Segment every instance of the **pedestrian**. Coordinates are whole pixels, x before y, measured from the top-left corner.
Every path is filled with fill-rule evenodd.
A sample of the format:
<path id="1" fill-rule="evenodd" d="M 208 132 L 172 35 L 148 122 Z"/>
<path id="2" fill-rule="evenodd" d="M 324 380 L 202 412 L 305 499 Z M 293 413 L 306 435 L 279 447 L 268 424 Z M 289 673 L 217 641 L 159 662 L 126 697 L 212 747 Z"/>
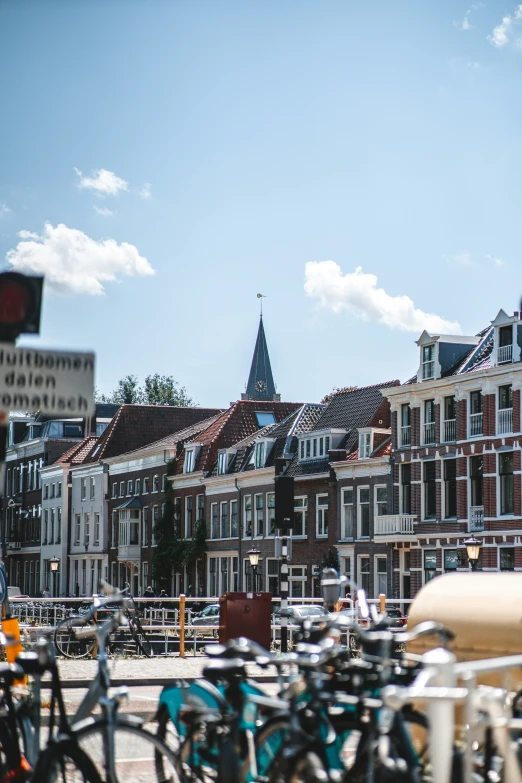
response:
<path id="1" fill-rule="evenodd" d="M 159 598 L 169 598 L 168 594 L 164 588 L 160 592 Z M 162 609 L 168 609 L 168 603 L 164 602 L 163 601 L 160 605 L 161 610 Z"/>
<path id="2" fill-rule="evenodd" d="M 146 598 L 153 598 L 155 597 L 155 593 L 151 586 L 148 586 L 144 592 L 143 593 L 143 597 Z M 145 606 L 149 607 L 153 605 L 150 603 L 146 603 Z"/>
<path id="3" fill-rule="evenodd" d="M 46 586 L 42 592 L 42 597 L 45 598 L 50 598 L 51 596 L 51 594 L 48 587 Z"/>

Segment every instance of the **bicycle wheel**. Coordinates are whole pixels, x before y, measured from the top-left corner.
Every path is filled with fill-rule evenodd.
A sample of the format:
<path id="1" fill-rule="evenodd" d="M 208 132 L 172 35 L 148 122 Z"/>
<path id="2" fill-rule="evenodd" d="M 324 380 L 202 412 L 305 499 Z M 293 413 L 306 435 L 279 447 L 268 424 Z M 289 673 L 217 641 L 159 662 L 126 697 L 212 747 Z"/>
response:
<path id="1" fill-rule="evenodd" d="M 129 630 L 136 644 L 138 651 L 147 657 L 152 657 L 153 654 L 152 647 L 146 633 L 142 627 L 138 617 L 128 617 L 129 626 Z"/>
<path id="2" fill-rule="evenodd" d="M 106 719 L 92 719 L 73 733 L 80 747 L 92 760 L 99 775 L 108 783 L 180 783 L 175 767 L 176 759 L 174 754 L 158 737 L 142 727 L 140 718 L 130 715 L 119 715 L 116 719 L 116 724 L 112 735 Z M 109 770 L 106 748 L 112 740 L 114 751 L 114 771 Z"/>
<path id="3" fill-rule="evenodd" d="M 96 645 L 96 639 L 95 635 L 87 638 L 77 638 L 76 630 L 92 627 L 94 633 L 97 627 L 95 620 L 86 620 L 80 616 L 75 616 L 62 621 L 57 625 L 54 636 L 54 642 L 57 652 L 67 658 L 81 658 L 90 656 Z"/>
<path id="4" fill-rule="evenodd" d="M 49 745 L 40 756 L 32 777 L 35 782 L 42 783 L 103 783 L 102 779 L 90 758 L 78 746 L 74 740 L 66 739 Z"/>

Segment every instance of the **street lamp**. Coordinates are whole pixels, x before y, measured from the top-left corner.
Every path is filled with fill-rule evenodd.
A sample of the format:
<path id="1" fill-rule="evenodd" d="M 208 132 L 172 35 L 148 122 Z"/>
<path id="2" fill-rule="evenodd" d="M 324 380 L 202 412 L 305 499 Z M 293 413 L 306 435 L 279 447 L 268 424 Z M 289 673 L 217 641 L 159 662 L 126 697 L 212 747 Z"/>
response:
<path id="1" fill-rule="evenodd" d="M 257 582 L 257 575 L 260 556 L 260 551 L 252 547 L 247 553 L 253 574 L 253 592 L 256 592 Z"/>
<path id="2" fill-rule="evenodd" d="M 56 577 L 59 567 L 60 563 L 60 559 L 56 557 L 53 557 L 48 560 L 53 577 L 53 597 L 56 597 Z"/>
<path id="3" fill-rule="evenodd" d="M 482 545 L 482 542 L 471 535 L 471 537 L 463 542 L 466 547 L 467 552 L 467 556 L 471 566 L 471 570 L 474 571 L 476 570 L 479 558 Z"/>

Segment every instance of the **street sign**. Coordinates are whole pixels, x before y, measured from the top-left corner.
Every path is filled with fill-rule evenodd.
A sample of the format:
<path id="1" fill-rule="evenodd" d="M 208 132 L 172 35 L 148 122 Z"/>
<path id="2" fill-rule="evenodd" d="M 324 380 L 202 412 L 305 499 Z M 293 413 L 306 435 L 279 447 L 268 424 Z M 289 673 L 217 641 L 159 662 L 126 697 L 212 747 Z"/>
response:
<path id="1" fill-rule="evenodd" d="M 94 397 L 94 377 L 95 355 L 91 353 L 78 353 L 17 347 L 7 343 L 0 343 L 0 411 L 27 411 L 71 417 L 85 417 L 93 414 L 95 410 Z"/>

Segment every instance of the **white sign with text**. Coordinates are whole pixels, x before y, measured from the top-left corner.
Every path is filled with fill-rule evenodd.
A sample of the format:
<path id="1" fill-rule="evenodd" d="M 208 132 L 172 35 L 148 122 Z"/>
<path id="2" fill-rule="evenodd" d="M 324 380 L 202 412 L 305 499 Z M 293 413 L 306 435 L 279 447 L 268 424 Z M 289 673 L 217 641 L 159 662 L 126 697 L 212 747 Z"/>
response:
<path id="1" fill-rule="evenodd" d="M 61 415 L 65 417 L 83 417 L 92 415 L 95 411 L 94 396 L 95 353 L 78 353 L 17 347 L 4 343 L 0 343 L 0 411 L 39 411 L 46 414 Z"/>

